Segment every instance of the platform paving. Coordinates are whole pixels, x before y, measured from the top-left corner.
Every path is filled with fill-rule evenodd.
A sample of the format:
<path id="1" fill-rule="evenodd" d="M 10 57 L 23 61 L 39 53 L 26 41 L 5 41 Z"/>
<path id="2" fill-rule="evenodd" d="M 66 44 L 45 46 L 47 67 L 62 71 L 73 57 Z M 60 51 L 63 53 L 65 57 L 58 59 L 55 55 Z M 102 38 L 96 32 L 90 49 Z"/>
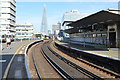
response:
<path id="1" fill-rule="evenodd" d="M 35 40 L 26 40 L 24 41 L 15 41 L 11 43 L 11 49 L 6 48 L 6 43 L 3 43 L 2 46 L 2 51 L 0 51 L 1 53 L 0 54 L 14 54 L 18 48 L 31 42 Z"/>
<path id="2" fill-rule="evenodd" d="M 100 50 L 100 48 L 97 48 L 89 46 L 85 45 L 87 46 L 81 45 L 78 43 L 79 44 L 75 44 L 71 42 L 66 42 L 54 41 L 57 43 L 61 45 L 66 46 L 70 48 L 74 49 L 85 52 L 99 55 L 112 58 L 120 60 L 120 48 L 107 48 L 103 47 L 102 49 L 102 46 Z"/>
<path id="3" fill-rule="evenodd" d="M 24 52 L 27 45 L 32 42 L 36 40 L 25 40 L 23 41 L 15 41 L 11 43 L 11 49 L 6 48 L 6 43 L 2 43 L 2 51 L 0 51 L 0 62 L 1 60 L 0 64 L 2 64 L 2 68 L 1 66 L 0 71 L 1 74 L 0 79 L 3 77 L 12 78 L 19 78 L 19 79 L 23 78 L 27 78 L 27 74 L 25 68 L 25 62 L 24 58 L 25 56 Z M 8 74 L 5 74 L 6 73 Z"/>

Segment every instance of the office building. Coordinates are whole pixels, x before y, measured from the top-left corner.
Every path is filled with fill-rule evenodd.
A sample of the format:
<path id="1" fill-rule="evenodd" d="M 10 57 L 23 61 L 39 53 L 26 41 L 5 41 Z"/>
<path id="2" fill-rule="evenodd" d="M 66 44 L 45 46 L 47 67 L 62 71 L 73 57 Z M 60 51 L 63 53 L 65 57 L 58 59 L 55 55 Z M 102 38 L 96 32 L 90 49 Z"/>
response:
<path id="1" fill-rule="evenodd" d="M 53 24 L 52 27 L 52 34 L 57 34 L 57 32 L 59 32 L 61 28 L 61 23 L 56 23 L 58 24 Z"/>
<path id="2" fill-rule="evenodd" d="M 52 27 L 52 34 L 53 34 L 55 39 L 57 39 L 59 35 L 58 35 L 60 31 L 61 27 L 61 23 L 58 22 L 57 24 L 53 24 Z"/>
<path id="3" fill-rule="evenodd" d="M 46 6 L 44 6 L 43 14 L 42 18 L 41 27 L 41 33 L 44 35 L 48 35 L 48 26 L 47 19 L 46 10 Z"/>
<path id="4" fill-rule="evenodd" d="M 0 31 L 2 35 L 13 35 L 14 37 L 15 33 L 15 29 L 16 17 L 16 0 L 0 0 L 0 30 L 2 31 Z"/>
<path id="5" fill-rule="evenodd" d="M 64 13 L 62 21 L 62 25 L 61 29 L 64 30 L 70 28 L 70 25 L 68 28 L 67 24 L 71 24 L 70 23 L 80 19 L 86 15 L 83 13 L 81 13 L 77 10 L 72 10 L 69 12 Z M 69 37 L 69 34 L 65 33 L 64 34 L 65 37 Z"/>
<path id="6" fill-rule="evenodd" d="M 34 28 L 32 24 L 31 23 L 27 23 L 25 24 L 16 24 L 16 29 L 15 27 L 16 31 L 16 37 L 14 38 L 19 39 L 30 39 L 34 38 Z"/>
<path id="7" fill-rule="evenodd" d="M 86 15 L 82 13 L 81 13 L 77 10 L 72 10 L 69 12 L 64 13 L 62 21 L 62 24 L 63 28 L 61 29 L 65 30 L 63 29 L 68 29 L 68 27 L 66 25 L 70 23 L 80 19 Z"/>

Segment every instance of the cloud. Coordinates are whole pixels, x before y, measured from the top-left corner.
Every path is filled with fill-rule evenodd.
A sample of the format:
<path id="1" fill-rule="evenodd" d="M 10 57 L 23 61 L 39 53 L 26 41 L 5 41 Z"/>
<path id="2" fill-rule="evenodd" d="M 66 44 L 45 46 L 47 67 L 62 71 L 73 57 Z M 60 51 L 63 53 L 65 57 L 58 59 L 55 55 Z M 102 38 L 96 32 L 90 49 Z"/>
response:
<path id="1" fill-rule="evenodd" d="M 119 0 L 15 0 L 18 2 L 119 2 Z"/>

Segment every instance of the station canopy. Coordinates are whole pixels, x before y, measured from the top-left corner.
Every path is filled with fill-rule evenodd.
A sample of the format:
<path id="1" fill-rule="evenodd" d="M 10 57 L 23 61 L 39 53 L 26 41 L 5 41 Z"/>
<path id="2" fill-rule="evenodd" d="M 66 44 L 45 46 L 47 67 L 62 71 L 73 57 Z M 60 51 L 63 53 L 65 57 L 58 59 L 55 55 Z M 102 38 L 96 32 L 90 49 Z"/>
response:
<path id="1" fill-rule="evenodd" d="M 71 28 L 63 31 L 70 34 L 74 33 L 78 33 L 79 31 L 79 29 L 84 29 L 89 28 L 89 25 L 92 25 L 96 23 L 104 23 L 119 22 L 120 20 L 120 12 L 119 14 L 120 10 L 115 11 L 117 10 L 110 11 L 108 10 L 103 10 L 101 11 L 96 13 L 88 16 L 76 21 L 69 24 L 66 26 L 70 26 L 73 28 Z"/>

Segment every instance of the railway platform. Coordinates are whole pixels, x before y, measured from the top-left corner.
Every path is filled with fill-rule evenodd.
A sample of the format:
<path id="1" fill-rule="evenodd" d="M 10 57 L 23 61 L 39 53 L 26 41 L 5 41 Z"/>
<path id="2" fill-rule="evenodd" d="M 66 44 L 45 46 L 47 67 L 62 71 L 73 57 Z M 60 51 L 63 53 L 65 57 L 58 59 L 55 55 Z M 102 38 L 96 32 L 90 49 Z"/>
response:
<path id="1" fill-rule="evenodd" d="M 103 46 L 103 49 L 100 49 L 89 46 L 86 45 L 86 46 L 79 44 L 80 43 L 76 44 L 71 42 L 72 43 L 68 42 L 65 42 L 55 41 L 56 43 L 63 46 L 68 47 L 72 49 L 73 49 L 84 52 L 93 54 L 102 56 L 111 58 L 115 59 L 120 60 L 120 53 L 119 55 L 120 51 L 120 48 L 109 48 L 105 49 Z"/>
<path id="2" fill-rule="evenodd" d="M 2 51 L 0 51 L 0 65 L 1 63 L 0 70 L 1 68 L 0 72 L 0 76 L 1 74 L 0 79 L 3 78 L 9 78 L 11 79 L 16 78 L 20 79 L 21 78 L 27 78 L 28 75 L 27 74 L 25 64 L 25 53 L 24 55 L 26 47 L 26 46 L 35 40 L 24 40 L 22 41 L 15 41 L 11 43 L 11 49 L 6 48 L 6 43 L 3 43 L 2 46 Z"/>

